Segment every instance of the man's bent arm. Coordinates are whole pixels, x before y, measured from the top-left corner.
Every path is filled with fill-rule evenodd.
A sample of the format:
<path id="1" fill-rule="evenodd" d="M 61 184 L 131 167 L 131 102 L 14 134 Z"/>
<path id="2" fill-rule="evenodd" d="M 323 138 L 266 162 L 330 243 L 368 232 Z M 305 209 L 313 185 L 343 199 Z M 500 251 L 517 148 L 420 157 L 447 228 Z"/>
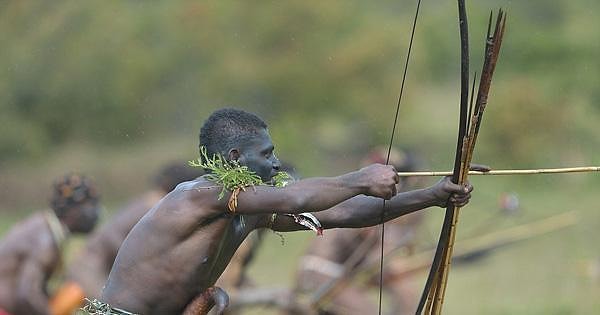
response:
<path id="1" fill-rule="evenodd" d="M 19 313 L 35 315 L 40 314 L 49 314 L 48 303 L 48 299 L 44 292 L 44 276 L 43 267 L 37 260 L 27 260 L 22 268 L 22 272 L 18 281 L 17 296 Z"/>

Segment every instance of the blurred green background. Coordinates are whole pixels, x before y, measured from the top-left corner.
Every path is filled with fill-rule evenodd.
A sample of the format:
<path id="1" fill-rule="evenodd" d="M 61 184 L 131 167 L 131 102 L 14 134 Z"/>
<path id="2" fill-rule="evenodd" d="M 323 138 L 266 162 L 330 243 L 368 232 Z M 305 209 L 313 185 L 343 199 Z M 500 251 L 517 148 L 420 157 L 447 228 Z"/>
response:
<path id="1" fill-rule="evenodd" d="M 214 110 L 229 105 L 258 113 L 268 122 L 280 157 L 293 163 L 303 176 L 334 175 L 355 169 L 363 154 L 374 146 L 388 143 L 416 1 L 168 1 L 3 1 L 0 7 L 0 236 L 13 222 L 46 205 L 52 179 L 72 169 L 96 178 L 108 209 L 107 216 L 127 199 L 149 188 L 152 175 L 165 161 L 193 159 L 196 155 L 199 125 Z M 508 11 L 507 30 L 474 160 L 499 168 L 534 168 L 600 164 L 600 23 L 597 18 L 600 2 L 589 0 L 558 1 L 553 0 L 504 1 L 481 0 L 468 2 L 473 70 L 480 69 L 484 34 L 490 8 L 505 7 Z M 592 314 L 600 308 L 600 284 L 592 269 L 599 258 L 600 216 L 597 193 L 600 186 L 599 174 L 472 179 L 476 187 L 472 204 L 464 212 L 460 228 L 467 231 L 492 215 L 490 230 L 528 222 L 568 210 L 577 210 L 581 220 L 576 227 L 512 246 L 480 262 L 451 272 L 446 311 L 450 314 Z M 458 119 L 459 61 L 456 1 L 425 1 L 422 5 L 395 142 L 396 146 L 416 150 L 430 169 L 451 169 Z M 252 271 L 260 284 L 285 284 L 291 282 L 294 260 L 312 236 L 307 233 L 293 233 L 282 248 L 277 237 L 268 239 Z M 493 217 L 501 194 L 514 191 L 521 198 L 521 213 L 508 217 Z M 423 243 L 433 242 L 441 222 L 441 211 L 431 210 Z M 416 288 L 420 291 L 423 279 L 415 279 Z"/>

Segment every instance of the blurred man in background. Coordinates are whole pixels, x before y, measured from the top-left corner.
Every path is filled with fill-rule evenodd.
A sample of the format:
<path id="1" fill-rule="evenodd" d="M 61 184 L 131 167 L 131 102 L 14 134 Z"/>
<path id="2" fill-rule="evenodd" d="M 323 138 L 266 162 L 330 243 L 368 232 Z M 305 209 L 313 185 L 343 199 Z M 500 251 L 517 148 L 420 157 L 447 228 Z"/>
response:
<path id="1" fill-rule="evenodd" d="M 337 229 L 328 231 L 326 237 L 314 239 L 308 248 L 306 254 L 302 257 L 296 279 L 296 294 L 304 295 L 311 294 L 317 294 L 331 282 L 340 277 L 351 277 L 353 273 L 344 274 L 344 269 L 353 270 L 379 260 L 380 255 L 379 251 L 381 246 L 379 228 L 375 226 L 361 229 Z M 328 302 L 319 301 L 321 307 L 316 311 L 320 314 L 377 314 L 377 307 L 365 292 L 369 288 L 346 284 Z M 414 212 L 396 219 L 386 224 L 386 231 L 383 250 L 387 253 L 403 249 L 412 252 L 417 240 L 416 234 L 424 216 L 423 212 Z M 393 281 L 384 282 L 384 289 L 392 295 L 393 314 L 407 314 L 414 313 L 415 294 L 406 279 L 397 279 Z M 399 172 L 415 171 L 420 166 L 416 158 L 411 152 L 391 149 L 389 164 L 394 166 Z M 371 151 L 360 164 L 363 166 L 375 163 L 386 164 L 387 148 L 380 147 Z M 397 187 L 398 192 L 412 190 L 423 185 L 418 178 L 403 177 Z"/>
<path id="2" fill-rule="evenodd" d="M 61 256 L 64 242 L 70 233 L 87 233 L 91 232 L 97 221 L 99 213 L 99 197 L 95 186 L 90 180 L 83 176 L 75 174 L 68 174 L 54 183 L 51 201 L 51 210 L 36 213 L 10 230 L 0 244 L 0 314 L 25 314 L 29 315 L 50 314 L 48 301 L 47 286 L 48 279 L 61 264 Z"/>
<path id="3" fill-rule="evenodd" d="M 82 305 L 84 297 L 98 298 L 111 269 L 119 248 L 129 232 L 145 213 L 149 210 L 169 192 L 173 190 L 179 183 L 195 179 L 204 173 L 201 169 L 188 166 L 183 163 L 174 162 L 164 166 L 154 180 L 154 188 L 130 202 L 123 209 L 119 211 L 107 222 L 91 235 L 85 246 L 68 266 L 65 284 L 58 290 L 51 303 L 54 315 L 69 315 Z"/>

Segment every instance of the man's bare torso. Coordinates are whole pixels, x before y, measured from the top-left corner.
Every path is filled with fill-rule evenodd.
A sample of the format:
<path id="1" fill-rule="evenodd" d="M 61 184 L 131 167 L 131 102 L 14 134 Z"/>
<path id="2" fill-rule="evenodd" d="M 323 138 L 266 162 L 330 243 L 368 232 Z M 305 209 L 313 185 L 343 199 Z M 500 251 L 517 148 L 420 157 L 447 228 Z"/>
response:
<path id="1" fill-rule="evenodd" d="M 216 187 L 211 183 L 201 178 L 194 181 L 182 183 L 172 192 L 167 195 L 152 209 L 148 212 L 132 230 L 120 249 L 102 296 L 103 301 L 115 307 L 142 314 L 179 314 L 193 298 L 214 284 L 243 240 L 256 226 L 259 220 L 264 219 L 265 215 L 240 216 L 217 210 L 215 206 L 217 197 L 221 187 Z M 206 202 L 199 202 L 193 198 L 206 198 Z"/>
<path id="2" fill-rule="evenodd" d="M 16 305 L 21 269 L 25 261 L 35 255 L 44 257 L 40 258 L 45 262 L 45 268 L 46 280 L 51 276 L 52 272 L 58 264 L 60 260 L 60 255 L 59 250 L 53 238 L 47 223 L 42 213 L 37 213 L 14 227 L 4 238 L 0 244 L 0 257 L 2 257 L 2 264 L 0 264 L 0 307 L 12 312 L 18 312 L 18 305 Z"/>

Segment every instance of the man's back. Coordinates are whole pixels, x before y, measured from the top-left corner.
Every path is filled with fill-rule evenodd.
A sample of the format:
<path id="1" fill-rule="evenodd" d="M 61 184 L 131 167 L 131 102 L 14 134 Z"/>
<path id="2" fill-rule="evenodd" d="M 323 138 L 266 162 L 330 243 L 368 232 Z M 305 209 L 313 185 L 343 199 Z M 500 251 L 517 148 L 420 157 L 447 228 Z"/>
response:
<path id="1" fill-rule="evenodd" d="M 165 196 L 167 192 L 172 191 L 179 183 L 197 178 L 203 174 L 202 170 L 188 166 L 180 161 L 175 161 L 164 165 L 153 178 L 153 189 L 135 198 L 128 203 L 90 236 L 82 250 L 78 253 L 69 266 L 67 272 L 67 281 L 55 297 L 58 303 L 65 306 L 64 311 L 60 314 L 69 314 L 78 307 L 85 296 L 92 298 L 99 298 L 103 287 L 107 279 L 120 247 L 128 234 L 138 221 Z"/>
<path id="2" fill-rule="evenodd" d="M 256 219 L 251 216 L 235 216 L 213 209 L 211 205 L 216 202 L 216 194 L 206 194 L 210 199 L 205 201 L 206 206 L 196 206 L 200 202 L 190 200 L 197 197 L 197 192 L 215 184 L 202 179 L 181 184 L 164 198 L 140 220 L 127 237 L 122 245 L 102 295 L 102 300 L 114 307 L 137 313 L 148 314 L 178 314 L 197 296 L 213 284 L 222 272 L 232 255 L 250 231 L 254 229 Z"/>

